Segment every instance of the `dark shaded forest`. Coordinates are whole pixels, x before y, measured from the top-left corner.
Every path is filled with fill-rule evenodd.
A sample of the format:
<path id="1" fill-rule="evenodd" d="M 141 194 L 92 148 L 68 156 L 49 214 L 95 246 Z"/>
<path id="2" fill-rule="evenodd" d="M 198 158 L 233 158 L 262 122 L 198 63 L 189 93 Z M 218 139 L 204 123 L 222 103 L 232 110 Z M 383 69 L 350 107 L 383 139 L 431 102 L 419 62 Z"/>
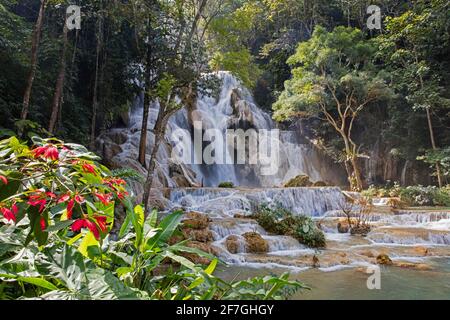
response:
<path id="1" fill-rule="evenodd" d="M 145 103 L 166 97 L 168 102 L 161 114 L 159 128 L 180 106 L 172 106 L 173 97 L 180 96 L 188 106 L 202 87 L 200 74 L 218 70 L 230 70 L 248 87 L 253 90 L 256 101 L 261 108 L 273 113 L 282 126 L 288 126 L 300 119 L 305 125 L 305 135 L 336 161 L 344 164 L 356 189 L 372 183 L 383 184 L 400 176 L 400 168 L 409 169 L 417 178 L 406 179 L 409 184 L 424 182 L 443 185 L 448 181 L 450 161 L 449 72 L 450 68 L 449 5 L 445 0 L 419 1 L 390 0 L 386 1 L 337 0 L 332 1 L 282 0 L 192 0 L 166 1 L 148 0 L 118 1 L 2 0 L 0 6 L 0 89 L 1 135 L 7 136 L 17 132 L 23 136 L 51 135 L 92 146 L 97 135 L 109 127 L 125 125 L 134 97 L 145 87 Z M 68 4 L 81 5 L 81 29 L 68 30 L 65 24 Z M 366 9 L 371 3 L 381 8 L 381 29 L 368 30 Z M 393 163 L 391 168 L 378 168 L 374 174 L 366 173 L 370 157 Z M 350 112 L 340 115 L 352 93 L 355 100 L 348 104 Z M 140 160 L 144 164 L 146 154 L 141 151 Z M 142 138 L 145 143 L 145 129 L 143 124 Z M 320 87 L 320 93 L 311 89 Z"/>

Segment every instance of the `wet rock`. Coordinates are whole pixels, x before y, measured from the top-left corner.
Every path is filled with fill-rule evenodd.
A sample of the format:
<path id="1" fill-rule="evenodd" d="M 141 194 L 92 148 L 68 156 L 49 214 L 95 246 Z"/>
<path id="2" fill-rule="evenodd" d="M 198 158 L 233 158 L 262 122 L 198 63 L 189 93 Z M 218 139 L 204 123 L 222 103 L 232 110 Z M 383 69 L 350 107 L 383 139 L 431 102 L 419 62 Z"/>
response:
<path id="1" fill-rule="evenodd" d="M 315 254 L 312 258 L 312 267 L 316 268 L 320 267 L 320 264 L 319 259 Z"/>
<path id="2" fill-rule="evenodd" d="M 427 256 L 429 254 L 429 250 L 427 248 L 420 246 L 416 247 L 414 247 L 414 252 L 418 254 L 419 255 L 423 256 Z"/>
<path id="3" fill-rule="evenodd" d="M 244 214 L 235 214 L 233 217 L 236 219 L 252 219 L 252 217 Z"/>
<path id="4" fill-rule="evenodd" d="M 264 239 L 262 237 L 259 233 L 255 232 L 248 232 L 243 234 L 244 239 L 245 237 L 246 243 L 246 248 L 247 252 L 254 253 L 264 253 L 268 252 L 269 248 L 268 242 Z"/>
<path id="5" fill-rule="evenodd" d="M 348 233 L 350 228 L 349 228 L 348 224 L 346 224 L 342 222 L 338 222 L 337 227 L 338 232 L 341 233 Z"/>
<path id="6" fill-rule="evenodd" d="M 351 235 L 355 235 L 366 236 L 371 230 L 371 226 L 367 224 L 360 224 L 351 228 L 350 231 Z"/>
<path id="7" fill-rule="evenodd" d="M 239 238 L 235 235 L 229 235 L 225 241 L 225 245 L 227 249 L 230 253 L 235 254 L 239 252 L 240 243 L 239 242 Z"/>
<path id="8" fill-rule="evenodd" d="M 204 229 L 208 227 L 210 220 L 207 215 L 196 212 L 189 212 L 184 216 L 186 217 L 183 221 L 183 226 L 187 228 L 201 230 L 199 229 Z"/>
<path id="9" fill-rule="evenodd" d="M 392 265 L 393 263 L 389 256 L 386 254 L 381 254 L 376 257 L 377 264 L 384 265 Z"/>
<path id="10" fill-rule="evenodd" d="M 185 176 L 181 175 L 175 175 L 171 177 L 173 181 L 178 187 L 185 188 L 190 187 L 192 186 L 188 179 Z"/>
<path id="11" fill-rule="evenodd" d="M 174 235 L 168 239 L 168 243 L 169 245 L 173 245 L 185 240 L 187 238 L 183 235 Z"/>
<path id="12" fill-rule="evenodd" d="M 433 269 L 431 266 L 423 263 L 413 263 L 407 262 L 397 261 L 392 264 L 397 267 L 404 268 L 413 269 L 421 271 L 428 271 Z"/>
<path id="13" fill-rule="evenodd" d="M 213 255 L 217 254 L 216 253 L 214 249 L 211 245 L 205 243 L 194 241 L 190 241 L 186 243 L 186 247 L 194 248 L 202 251 L 209 254 Z M 190 253 L 184 252 L 179 254 L 191 261 L 195 264 L 208 265 L 211 261 L 211 259 L 207 257 L 200 256 L 194 253 Z"/>
<path id="14" fill-rule="evenodd" d="M 323 181 L 317 181 L 313 183 L 313 187 L 326 187 L 327 185 L 327 183 Z"/>
<path id="15" fill-rule="evenodd" d="M 299 175 L 294 178 L 293 178 L 286 183 L 285 182 L 284 187 L 308 187 L 313 185 L 313 183 L 312 183 L 307 175 Z"/>
<path id="16" fill-rule="evenodd" d="M 365 250 L 357 252 L 359 254 L 366 257 L 370 258 L 374 258 L 380 254 L 374 250 Z"/>
<path id="17" fill-rule="evenodd" d="M 208 229 L 207 228 L 198 230 L 196 229 L 186 228 L 182 228 L 182 232 L 185 238 L 200 242 L 204 242 L 205 243 L 210 242 L 213 240 L 213 236 L 212 232 Z"/>

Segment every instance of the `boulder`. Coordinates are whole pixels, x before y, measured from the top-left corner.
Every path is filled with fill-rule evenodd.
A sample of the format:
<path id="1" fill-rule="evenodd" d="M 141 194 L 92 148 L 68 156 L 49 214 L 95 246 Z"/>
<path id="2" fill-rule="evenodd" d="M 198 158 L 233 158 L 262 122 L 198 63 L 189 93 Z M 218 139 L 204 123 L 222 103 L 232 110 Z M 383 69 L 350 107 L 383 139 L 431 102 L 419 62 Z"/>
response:
<path id="1" fill-rule="evenodd" d="M 293 178 L 286 183 L 285 182 L 284 187 L 309 187 L 313 185 L 313 183 L 312 183 L 307 175 L 299 175 L 294 178 Z"/>
<path id="2" fill-rule="evenodd" d="M 183 252 L 179 254 L 191 261 L 195 264 L 207 265 L 212 261 L 209 258 L 200 256 L 194 253 Z M 187 248 L 188 247 L 193 248 L 200 250 L 204 252 L 212 255 L 216 254 L 215 250 L 208 244 L 203 243 L 195 241 L 190 241 L 186 243 Z"/>
<path id="3" fill-rule="evenodd" d="M 233 217 L 236 219 L 252 219 L 252 217 L 248 215 L 242 214 L 235 214 Z"/>
<path id="4" fill-rule="evenodd" d="M 185 215 L 185 219 L 183 221 L 183 226 L 187 228 L 194 229 L 198 230 L 207 228 L 209 224 L 210 220 L 208 216 L 197 212 L 189 212 Z"/>
<path id="5" fill-rule="evenodd" d="M 349 225 L 342 222 L 338 222 L 337 227 L 339 233 L 348 233 L 350 228 L 349 229 Z"/>
<path id="6" fill-rule="evenodd" d="M 360 224 L 351 228 L 350 231 L 351 235 L 355 235 L 366 236 L 371 230 L 371 226 L 368 224 Z"/>
<path id="7" fill-rule="evenodd" d="M 427 256 L 429 254 L 429 250 L 427 248 L 420 246 L 416 247 L 414 247 L 414 252 L 422 256 Z"/>
<path id="8" fill-rule="evenodd" d="M 376 257 L 377 264 L 384 265 L 392 265 L 393 263 L 389 256 L 386 254 L 381 254 Z"/>
<path id="9" fill-rule="evenodd" d="M 394 266 L 398 267 L 403 268 L 413 269 L 421 271 L 427 271 L 432 270 L 432 267 L 429 265 L 422 263 L 414 263 L 397 261 L 395 263 L 394 261 Z"/>
<path id="10" fill-rule="evenodd" d="M 240 243 L 239 240 L 238 236 L 234 235 L 231 235 L 227 237 L 225 241 L 225 245 L 227 249 L 230 253 L 235 254 L 239 252 Z"/>
<path id="11" fill-rule="evenodd" d="M 252 253 L 264 253 L 268 252 L 269 248 L 268 242 L 264 239 L 262 237 L 259 233 L 255 232 L 248 232 L 243 234 L 244 239 L 245 237 L 246 244 L 246 248 L 247 252 Z"/>
<path id="12" fill-rule="evenodd" d="M 182 228 L 182 231 L 183 235 L 186 239 L 190 239 L 196 241 L 205 243 L 210 242 L 213 240 L 213 236 L 212 232 L 208 229 L 209 228 L 201 229 Z"/>
<path id="13" fill-rule="evenodd" d="M 323 181 L 317 181 L 313 183 L 313 186 L 316 187 L 326 187 L 327 185 L 328 184 Z"/>

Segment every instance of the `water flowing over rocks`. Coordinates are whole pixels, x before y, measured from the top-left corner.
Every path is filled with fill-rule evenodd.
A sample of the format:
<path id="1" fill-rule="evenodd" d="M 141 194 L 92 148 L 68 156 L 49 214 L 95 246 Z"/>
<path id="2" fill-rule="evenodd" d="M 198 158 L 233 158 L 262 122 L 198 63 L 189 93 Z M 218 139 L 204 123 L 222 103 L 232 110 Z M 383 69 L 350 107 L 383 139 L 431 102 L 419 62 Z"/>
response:
<path id="1" fill-rule="evenodd" d="M 261 187 L 270 187 L 279 186 L 288 180 L 300 174 L 308 175 L 313 182 L 324 181 L 333 185 L 339 185 L 345 182 L 341 174 L 336 175 L 337 166 L 322 166 L 324 156 L 310 144 L 302 140 L 297 131 L 280 131 L 279 142 L 279 165 L 273 175 L 261 175 L 262 164 L 249 164 L 248 159 L 249 154 L 248 145 L 246 147 L 246 164 L 206 164 L 194 162 L 184 163 L 172 157 L 173 150 L 180 143 L 179 139 L 182 138 L 184 148 L 193 150 L 194 130 L 194 122 L 202 121 L 202 134 L 208 129 L 216 129 L 224 135 L 227 129 L 253 129 L 257 131 L 276 129 L 276 125 L 269 115 L 257 107 L 249 91 L 239 83 L 237 79 L 227 72 L 218 72 L 217 75 L 222 81 L 221 91 L 218 97 L 205 96 L 200 95 L 193 107 L 188 110 L 184 108 L 177 112 L 170 120 L 166 131 L 165 142 L 159 146 L 157 157 L 156 178 L 154 184 L 155 188 L 194 187 L 204 186 L 213 187 L 224 181 L 229 181 L 238 186 Z M 125 128 L 115 128 L 104 132 L 96 139 L 96 149 L 106 164 L 113 168 L 128 167 L 146 176 L 146 171 L 138 161 L 138 154 L 143 112 L 143 94 L 136 98 L 130 114 L 127 119 Z M 153 129 L 159 109 L 158 103 L 152 103 L 150 107 L 147 144 L 147 163 L 154 144 L 154 136 Z M 132 185 L 136 195 L 142 194 L 142 186 Z M 231 158 L 233 150 L 225 149 L 225 157 Z M 197 153 L 193 152 L 193 160 L 199 161 Z"/>
<path id="2" fill-rule="evenodd" d="M 371 228 L 366 236 L 352 236 L 346 216 L 341 210 L 343 201 L 350 198 L 357 199 L 360 195 L 356 193 L 343 192 L 337 187 L 324 186 L 345 184 L 345 175 L 340 167 L 334 164 L 302 136 L 303 129 L 295 127 L 292 131 L 280 130 L 279 166 L 275 175 L 261 175 L 262 164 L 233 165 L 229 164 L 185 164 L 171 157 L 178 141 L 171 139 L 176 131 L 187 147 L 193 145 L 194 122 L 202 121 L 202 133 L 209 129 L 215 129 L 223 133 L 228 129 L 253 129 L 257 131 L 280 128 L 272 120 L 270 116 L 257 107 L 249 91 L 227 72 L 219 72 L 218 76 L 223 81 L 218 97 L 199 96 L 195 104 L 176 113 L 169 122 L 164 143 L 159 148 L 152 201 L 165 210 L 180 208 L 190 212 L 183 223 L 181 238 L 173 241 L 189 239 L 188 246 L 201 249 L 219 257 L 230 264 L 254 267 L 280 267 L 299 272 L 308 268 L 318 268 L 323 271 L 331 271 L 343 268 L 362 268 L 379 263 L 378 257 L 388 257 L 391 267 L 410 268 L 426 271 L 432 269 L 432 258 L 450 257 L 450 210 L 404 209 L 400 206 L 391 206 L 387 199 L 375 199 L 374 209 L 367 218 Z M 137 160 L 142 119 L 143 95 L 136 98 L 132 112 L 124 118 L 125 128 L 110 129 L 99 136 L 96 142 L 97 149 L 106 164 L 113 168 L 133 168 L 145 177 L 146 171 Z M 304 214 L 312 217 L 325 234 L 327 243 L 326 249 L 314 250 L 301 244 L 292 237 L 274 235 L 265 231 L 251 216 L 261 204 L 280 205 L 297 215 Z M 380 145 L 365 162 L 368 180 L 375 182 L 380 178 L 403 176 L 402 182 L 406 182 L 406 172 L 414 166 L 410 163 L 400 164 L 393 158 L 383 159 L 384 147 Z M 153 103 L 150 108 L 147 152 L 150 153 L 154 143 L 153 127 L 158 113 L 158 103 Z M 296 184 L 286 188 L 280 187 L 292 179 L 303 176 L 304 188 Z M 141 183 L 132 183 L 133 191 L 140 202 L 143 190 Z M 208 263 L 209 259 L 190 254 L 186 258 L 199 263 Z M 221 182 L 231 182 L 236 188 L 216 188 Z M 237 150 L 225 148 L 225 157 L 231 157 Z M 203 149 L 209 144 L 204 142 Z"/>

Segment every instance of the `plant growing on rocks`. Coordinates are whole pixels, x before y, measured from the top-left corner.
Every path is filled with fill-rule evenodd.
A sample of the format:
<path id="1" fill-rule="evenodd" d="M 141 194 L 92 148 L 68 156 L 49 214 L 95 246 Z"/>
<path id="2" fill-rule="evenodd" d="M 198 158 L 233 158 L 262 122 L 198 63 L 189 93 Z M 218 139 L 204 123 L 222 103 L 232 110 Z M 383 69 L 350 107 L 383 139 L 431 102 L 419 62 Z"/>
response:
<path id="1" fill-rule="evenodd" d="M 222 182 L 220 183 L 219 183 L 218 187 L 221 188 L 234 188 L 234 184 L 231 182 Z"/>
<path id="2" fill-rule="evenodd" d="M 266 231 L 280 235 L 287 235 L 296 239 L 301 243 L 314 248 L 321 248 L 326 246 L 325 234 L 319 229 L 310 217 L 303 215 L 295 215 L 288 210 L 278 205 L 272 207 L 265 205 L 261 205 L 254 216 L 257 221 Z"/>
<path id="3" fill-rule="evenodd" d="M 340 208 L 342 212 L 345 216 L 347 220 L 348 228 L 344 227 L 339 221 L 338 228 L 339 232 L 347 233 L 349 230 L 352 235 L 359 235 L 366 236 L 370 232 L 371 228 L 369 222 L 371 213 L 373 209 L 371 198 L 366 197 L 355 199 L 347 199 L 339 204 Z"/>

